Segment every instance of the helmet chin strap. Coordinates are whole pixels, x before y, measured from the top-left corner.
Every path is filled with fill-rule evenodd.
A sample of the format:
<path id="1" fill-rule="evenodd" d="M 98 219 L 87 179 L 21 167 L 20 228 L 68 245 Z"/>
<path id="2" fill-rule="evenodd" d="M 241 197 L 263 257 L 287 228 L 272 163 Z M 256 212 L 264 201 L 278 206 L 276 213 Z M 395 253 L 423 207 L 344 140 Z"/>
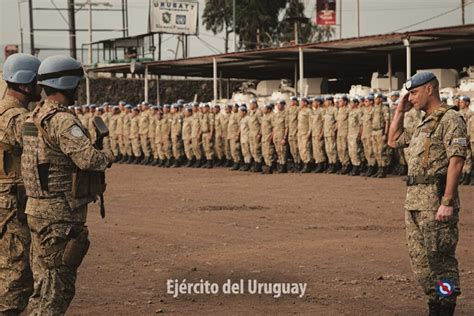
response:
<path id="1" fill-rule="evenodd" d="M 10 88 L 13 89 L 13 90 L 22 94 L 26 97 L 27 97 L 29 102 L 36 102 L 40 100 L 41 100 L 41 96 L 36 95 L 36 82 L 31 82 L 33 83 L 26 84 L 24 85 L 31 86 L 31 90 L 32 91 L 28 92 L 20 88 L 20 85 L 15 85 Z"/>

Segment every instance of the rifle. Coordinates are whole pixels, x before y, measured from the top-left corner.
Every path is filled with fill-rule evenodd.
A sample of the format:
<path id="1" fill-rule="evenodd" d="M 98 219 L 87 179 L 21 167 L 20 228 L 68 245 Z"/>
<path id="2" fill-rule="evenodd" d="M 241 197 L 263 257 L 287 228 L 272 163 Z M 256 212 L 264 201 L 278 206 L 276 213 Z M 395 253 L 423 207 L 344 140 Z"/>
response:
<path id="1" fill-rule="evenodd" d="M 95 116 L 93 120 L 93 124 L 95 128 L 96 132 L 96 138 L 95 147 L 100 150 L 104 149 L 103 148 L 103 139 L 109 135 L 109 130 L 100 116 Z M 100 195 L 99 193 L 100 205 L 100 214 L 102 218 L 105 218 L 105 206 L 103 193 L 101 193 Z M 103 173 L 103 181 L 105 184 L 105 173 Z"/>

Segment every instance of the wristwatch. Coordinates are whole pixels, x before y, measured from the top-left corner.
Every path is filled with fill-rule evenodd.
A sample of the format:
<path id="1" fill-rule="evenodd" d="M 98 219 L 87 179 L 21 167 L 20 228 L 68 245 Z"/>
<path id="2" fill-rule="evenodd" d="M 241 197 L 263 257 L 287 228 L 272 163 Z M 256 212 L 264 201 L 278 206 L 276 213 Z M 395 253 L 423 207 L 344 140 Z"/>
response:
<path id="1" fill-rule="evenodd" d="M 453 206 L 453 200 L 452 198 L 448 198 L 443 196 L 441 199 L 441 205 L 448 206 Z"/>

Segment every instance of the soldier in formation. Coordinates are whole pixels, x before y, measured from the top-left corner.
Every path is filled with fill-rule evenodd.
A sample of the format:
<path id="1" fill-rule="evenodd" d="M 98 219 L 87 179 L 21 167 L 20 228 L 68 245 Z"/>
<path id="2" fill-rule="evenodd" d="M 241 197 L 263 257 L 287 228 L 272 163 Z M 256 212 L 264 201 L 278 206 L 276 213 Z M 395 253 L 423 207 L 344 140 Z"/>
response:
<path id="1" fill-rule="evenodd" d="M 121 101 L 117 106 L 111 106 L 107 103 L 100 107 L 88 106 L 77 108 L 75 112 L 84 126 L 91 126 L 90 120 L 96 115 L 101 115 L 110 129 L 110 135 L 106 140 L 106 146 L 112 150 L 118 163 L 149 165 L 163 167 L 190 167 L 201 168 L 228 167 L 232 170 L 271 173 L 299 172 L 304 173 L 323 173 L 384 178 L 389 174 L 406 176 L 407 172 L 407 150 L 403 148 L 392 149 L 387 144 L 388 130 L 399 101 L 399 92 L 393 92 L 387 97 L 380 93 L 351 97 L 344 95 L 291 98 L 289 105 L 282 99 L 275 103 L 261 104 L 254 98 L 247 104 L 228 104 L 224 106 L 193 102 L 187 104 L 182 100 L 162 106 L 143 102 L 134 107 Z M 469 109 L 470 98 L 459 96 L 459 110 L 468 125 L 468 129 L 474 138 L 474 117 Z M 421 119 L 421 112 L 411 108 L 404 117 L 404 129 L 413 130 Z M 469 148 L 461 182 L 470 185 L 472 153 Z"/>

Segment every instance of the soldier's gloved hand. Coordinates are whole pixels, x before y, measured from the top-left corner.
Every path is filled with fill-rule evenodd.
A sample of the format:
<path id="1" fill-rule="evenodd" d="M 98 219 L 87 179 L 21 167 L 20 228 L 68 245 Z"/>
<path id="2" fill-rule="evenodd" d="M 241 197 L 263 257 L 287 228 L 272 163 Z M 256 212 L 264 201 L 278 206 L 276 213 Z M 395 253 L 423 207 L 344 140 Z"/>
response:
<path id="1" fill-rule="evenodd" d="M 435 218 L 436 220 L 441 222 L 445 222 L 449 221 L 452 216 L 453 216 L 454 208 L 451 206 L 440 205 Z"/>

